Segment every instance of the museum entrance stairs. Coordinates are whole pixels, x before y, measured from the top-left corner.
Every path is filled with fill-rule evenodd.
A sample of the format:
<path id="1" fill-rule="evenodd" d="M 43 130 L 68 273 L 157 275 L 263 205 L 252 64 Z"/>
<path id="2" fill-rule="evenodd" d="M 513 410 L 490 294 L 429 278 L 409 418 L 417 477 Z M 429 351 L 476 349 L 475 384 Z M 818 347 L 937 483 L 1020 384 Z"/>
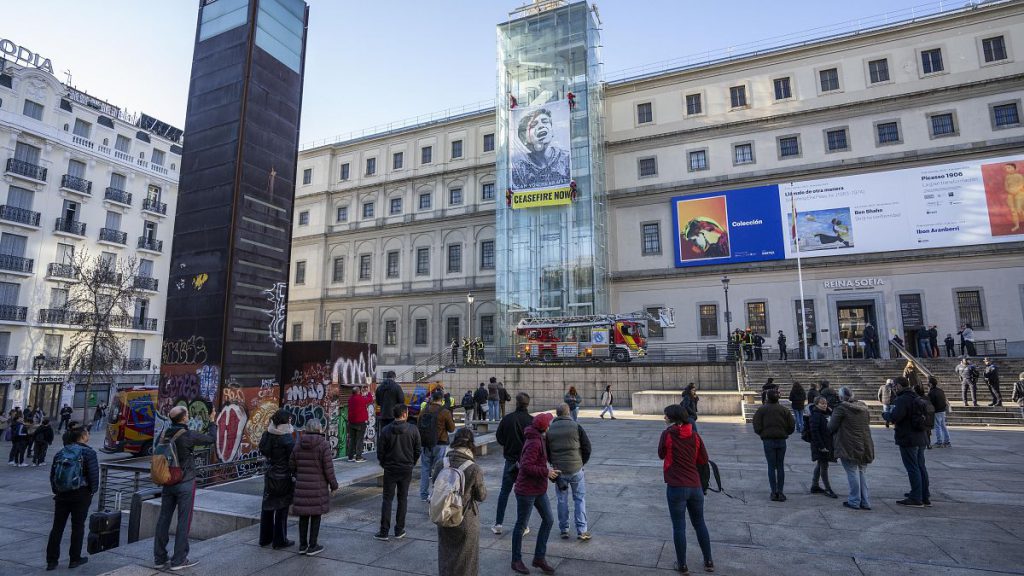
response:
<path id="1" fill-rule="evenodd" d="M 746 375 L 743 412 L 748 421 L 761 402 L 761 387 L 770 376 L 780 388 L 781 398 L 787 399 L 793 382 L 799 382 L 808 390 L 810 385 L 825 378 L 835 390 L 842 386 L 850 387 L 857 398 L 867 403 L 872 412 L 872 424 L 882 424 L 881 405 L 877 400 L 877 390 L 886 379 L 901 376 L 907 360 L 856 360 L 808 361 L 798 360 L 785 362 L 779 361 L 745 362 Z M 923 359 L 923 364 L 938 380 L 953 408 L 947 422 L 952 425 L 995 426 L 1024 426 L 1019 407 L 1010 402 L 1013 384 L 1024 369 L 1024 358 L 993 358 L 1000 370 L 1000 391 L 1003 397 L 1003 406 L 994 407 L 984 406 L 993 400 L 984 379 L 980 378 L 978 384 L 978 407 L 964 406 L 959 379 L 954 370 L 960 359 L 954 358 Z"/>

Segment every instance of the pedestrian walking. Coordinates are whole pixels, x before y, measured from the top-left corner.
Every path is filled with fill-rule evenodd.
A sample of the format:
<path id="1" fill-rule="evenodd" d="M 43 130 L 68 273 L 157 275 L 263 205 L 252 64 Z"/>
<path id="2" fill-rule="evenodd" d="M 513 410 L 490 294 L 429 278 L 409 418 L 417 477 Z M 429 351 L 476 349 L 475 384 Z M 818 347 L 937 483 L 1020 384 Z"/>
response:
<path id="1" fill-rule="evenodd" d="M 791 387 L 790 393 L 788 398 L 790 402 L 796 424 L 796 430 L 799 434 L 803 432 L 803 411 L 807 401 L 807 395 L 802 385 L 798 382 L 794 382 Z"/>
<path id="2" fill-rule="evenodd" d="M 34 451 L 33 452 L 33 465 L 40 466 L 45 462 L 48 448 L 53 442 L 55 435 L 52 427 L 49 418 L 44 418 L 40 426 L 34 431 L 33 436 Z"/>
<path id="3" fill-rule="evenodd" d="M 951 358 L 955 356 L 955 343 L 952 334 L 948 333 L 944 340 L 945 348 L 946 352 L 946 356 Z"/>
<path id="4" fill-rule="evenodd" d="M 499 420 L 505 417 L 506 413 L 506 403 L 512 400 L 512 397 L 506 389 L 502 381 L 498 381 L 499 394 L 500 414 Z"/>
<path id="5" fill-rule="evenodd" d="M 666 496 L 673 528 L 673 540 L 676 557 L 675 570 L 688 574 L 686 547 L 686 518 L 688 514 L 702 553 L 706 572 L 714 572 L 709 532 L 704 519 L 704 494 L 698 466 L 708 465 L 707 451 L 700 437 L 689 422 L 685 410 L 679 405 L 669 405 L 664 410 L 665 420 L 669 427 L 661 433 L 658 448 L 658 456 L 663 462 L 663 477 L 666 484 Z"/>
<path id="6" fill-rule="evenodd" d="M 766 396 L 767 402 L 758 408 L 753 417 L 753 427 L 756 434 L 761 437 L 767 463 L 770 488 L 772 501 L 786 501 L 784 490 L 785 473 L 784 468 L 784 462 L 787 444 L 786 439 L 795 431 L 795 422 L 792 412 L 780 404 L 778 390 L 769 390 Z"/>
<path id="7" fill-rule="evenodd" d="M 578 541 L 590 540 L 585 500 L 586 488 L 584 469 L 591 455 L 591 443 L 584 429 L 571 417 L 569 405 L 562 403 L 556 409 L 556 416 L 549 426 L 545 439 L 548 456 L 552 467 L 560 472 L 556 482 L 556 498 L 560 535 L 562 539 L 569 539 L 569 493 L 571 489 L 573 502 L 573 519 Z"/>
<path id="8" fill-rule="evenodd" d="M 432 479 L 436 482 L 443 468 L 448 467 L 460 469 L 464 464 L 469 463 L 462 473 L 464 478 L 462 497 L 462 521 L 459 525 L 451 527 L 437 526 L 438 542 L 438 576 L 459 576 L 479 574 L 479 547 L 480 532 L 479 503 L 485 501 L 487 494 L 483 471 L 475 462 L 475 441 L 473 431 L 467 428 L 462 428 L 455 432 L 445 458 L 435 463 L 432 473 Z"/>
<path id="9" fill-rule="evenodd" d="M 61 409 L 59 414 L 60 418 L 58 429 L 58 431 L 63 431 L 67 427 L 70 422 L 71 418 L 73 414 L 73 408 L 69 405 L 65 403 Z"/>
<path id="10" fill-rule="evenodd" d="M 417 420 L 417 428 L 420 439 L 421 450 L 420 500 L 429 503 L 431 482 L 435 463 L 442 461 L 448 448 L 449 434 L 455 431 L 455 424 L 450 410 L 445 409 L 443 404 L 444 398 L 443 391 L 435 389 L 431 395 L 430 402 L 422 409 Z"/>
<path id="11" fill-rule="evenodd" d="M 365 432 L 369 421 L 371 408 L 374 403 L 374 396 L 366 385 L 361 385 L 356 387 L 348 401 L 348 418 L 346 442 L 346 455 L 349 462 L 362 463 L 366 461 L 363 455 Z"/>
<path id="12" fill-rule="evenodd" d="M 380 417 L 378 420 L 379 430 L 381 431 L 394 420 L 395 406 L 405 404 L 405 393 L 394 379 L 394 371 L 386 371 L 384 375 L 381 385 L 376 389 L 375 400 L 380 411 Z"/>
<path id="13" fill-rule="evenodd" d="M 290 457 L 290 465 L 295 475 L 295 490 L 292 512 L 299 517 L 299 553 L 311 556 L 319 554 L 324 548 L 318 541 L 321 517 L 330 510 L 330 496 L 337 491 L 339 487 L 333 466 L 331 444 L 324 435 L 321 421 L 315 418 L 307 420 L 302 434 Z M 401 506 L 402 499 L 400 497 L 400 514 L 404 522 L 404 511 Z M 385 493 L 388 486 L 385 481 Z M 295 543 L 290 541 L 289 546 Z"/>
<path id="14" fill-rule="evenodd" d="M 195 565 L 199 562 L 189 558 L 189 534 L 193 510 L 195 490 L 195 465 L 193 451 L 195 447 L 215 444 L 217 435 L 216 410 L 211 410 L 209 414 L 209 423 L 206 433 L 189 429 L 189 410 L 183 406 L 175 406 L 168 413 L 170 424 L 163 432 L 158 440 L 159 443 L 173 442 L 179 466 L 181 470 L 181 480 L 176 484 L 162 486 L 160 511 L 155 530 L 154 543 L 154 564 L 159 570 L 168 567 L 175 572 Z M 177 509 L 177 521 L 173 552 L 168 562 L 168 547 L 170 522 Z"/>
<path id="15" fill-rule="evenodd" d="M 16 413 L 14 418 L 10 426 L 11 430 L 11 440 L 12 444 L 9 459 L 9 465 L 20 467 L 28 466 L 29 464 L 25 462 L 25 456 L 30 440 L 30 435 L 21 415 Z"/>
<path id="16" fill-rule="evenodd" d="M 928 377 L 929 389 L 927 397 L 934 409 L 934 428 L 936 436 L 935 446 L 939 448 L 947 448 L 951 447 L 950 439 L 947 424 L 947 416 L 949 405 L 945 393 L 939 386 L 937 379 L 932 376 Z"/>
<path id="17" fill-rule="evenodd" d="M 547 563 L 546 558 L 547 541 L 554 522 L 550 509 L 547 493 L 549 481 L 558 478 L 559 471 L 549 467 L 544 437 L 553 418 L 550 413 L 544 412 L 533 418 L 531 425 L 527 426 L 524 432 L 525 440 L 519 462 L 519 468 L 514 487 L 517 504 L 517 518 L 512 541 L 512 568 L 516 573 L 525 574 L 531 573 L 522 561 L 522 540 L 533 509 L 536 509 L 541 519 L 541 523 L 537 536 L 532 564 L 546 574 L 553 574 L 556 570 Z"/>
<path id="18" fill-rule="evenodd" d="M 1024 420 L 1024 372 L 1021 372 L 1017 381 L 1014 385 L 1011 398 L 1011 402 L 1016 402 L 1021 411 L 1021 416 Z"/>
<path id="19" fill-rule="evenodd" d="M 998 367 L 991 359 L 987 357 L 983 359 L 984 364 L 983 375 L 993 400 L 987 406 L 1002 406 L 1002 398 L 999 386 L 999 372 Z"/>
<path id="20" fill-rule="evenodd" d="M 894 381 L 891 377 L 880 386 L 876 395 L 877 399 L 882 405 L 882 408 L 883 420 L 887 414 L 891 412 L 896 393 Z M 888 420 L 885 420 L 885 427 L 889 429 L 890 425 Z"/>
<path id="21" fill-rule="evenodd" d="M 955 370 L 961 381 L 961 388 L 964 406 L 968 406 L 968 392 L 970 392 L 970 401 L 973 402 L 973 406 L 978 406 L 977 397 L 977 381 L 980 375 L 978 370 L 973 364 L 969 358 L 963 357 Z"/>
<path id="22" fill-rule="evenodd" d="M 291 458 L 295 443 L 293 435 L 295 431 L 290 423 L 290 414 L 285 410 L 279 409 L 273 415 L 266 431 L 262 434 L 259 444 L 260 454 L 266 459 L 267 469 L 264 475 L 264 486 L 261 510 L 259 544 L 262 548 L 271 544 L 275 550 L 293 546 L 295 542 L 287 539 L 287 528 L 288 508 L 292 504 L 295 488 L 291 463 Z"/>
<path id="23" fill-rule="evenodd" d="M 497 380 L 497 378 L 492 376 L 489 380 L 487 387 L 487 419 L 493 421 L 499 421 L 500 419 L 499 413 L 500 395 Z"/>
<path id="24" fill-rule="evenodd" d="M 819 395 L 815 404 L 810 407 L 810 416 L 809 420 L 811 443 L 811 451 L 812 461 L 816 463 L 812 476 L 810 494 L 822 493 L 831 498 L 838 498 L 831 487 L 828 471 L 830 463 L 835 461 L 833 437 L 828 427 L 829 417 L 832 412 L 825 397 Z M 820 485 L 824 483 L 824 489 Z"/>
<path id="25" fill-rule="evenodd" d="M 614 400 L 614 395 L 611 390 L 611 385 L 607 385 L 601 397 L 601 401 L 603 408 L 600 414 L 600 418 L 604 420 L 604 416 L 607 412 L 613 421 L 615 419 L 613 406 Z"/>
<path id="26" fill-rule="evenodd" d="M 88 562 L 88 557 L 82 555 L 82 546 L 85 535 L 85 523 L 93 496 L 99 488 L 99 467 L 96 452 L 88 445 L 90 437 L 89 429 L 77 426 L 69 431 L 72 442 L 54 456 L 50 474 L 51 489 L 54 495 L 54 515 L 46 549 L 46 571 L 56 570 L 60 557 L 60 546 L 67 523 L 70 517 L 71 527 L 68 568 L 73 569 Z"/>
<path id="27" fill-rule="evenodd" d="M 575 421 L 578 419 L 579 408 L 582 402 L 582 399 L 574 386 L 570 386 L 568 390 L 563 397 L 563 402 L 569 407 L 571 419 Z"/>
<path id="28" fill-rule="evenodd" d="M 503 417 L 496 432 L 496 440 L 503 449 L 504 462 L 501 486 L 497 503 L 497 509 L 495 522 L 491 529 L 494 534 L 499 535 L 503 533 L 503 522 L 509 497 L 512 492 L 519 470 L 519 461 L 525 439 L 525 429 L 532 424 L 533 419 L 528 410 L 530 402 L 530 396 L 525 392 L 518 392 L 515 398 L 516 406 L 514 411 Z M 526 526 L 525 531 L 530 531 Z"/>
<path id="29" fill-rule="evenodd" d="M 395 519 L 395 537 L 400 539 L 405 537 L 405 526 L 408 492 L 411 481 L 412 471 L 421 454 L 421 441 L 417 428 L 408 422 L 408 407 L 404 404 L 398 404 L 393 407 L 393 422 L 382 430 L 377 445 L 377 459 L 384 470 L 383 483 L 383 496 L 381 514 L 380 530 L 374 537 L 379 540 L 387 541 L 389 537 L 392 503 L 397 498 L 397 509 Z"/>
<path id="30" fill-rule="evenodd" d="M 780 360 L 784 361 L 788 360 L 787 339 L 783 331 L 779 330 L 778 332 L 777 343 L 779 350 L 779 354 Z"/>
<path id="31" fill-rule="evenodd" d="M 488 393 L 485 384 L 481 382 L 474 394 L 474 419 L 480 421 L 487 420 L 488 400 Z"/>
<path id="32" fill-rule="evenodd" d="M 888 418 L 895 425 L 894 439 L 899 448 L 901 457 L 908 476 L 910 491 L 903 500 L 898 500 L 897 504 L 914 507 L 931 506 L 928 475 L 925 459 L 925 454 L 927 443 L 927 414 L 924 400 L 913 391 L 907 379 L 901 377 L 896 379 L 898 392 L 894 407 Z"/>
<path id="33" fill-rule="evenodd" d="M 697 432 L 696 422 L 698 418 L 699 410 L 698 406 L 699 400 L 697 393 L 697 385 L 691 381 L 684 389 L 682 393 L 682 400 L 679 404 L 687 411 L 688 420 L 692 427 L 694 432 Z"/>
<path id="34" fill-rule="evenodd" d="M 827 425 L 829 434 L 834 435 L 835 454 L 846 472 L 849 488 L 848 497 L 842 506 L 856 510 L 871 510 L 869 498 L 869 490 L 866 478 L 867 466 L 874 461 L 874 447 L 870 429 L 870 411 L 865 403 L 855 399 L 853 391 L 846 386 L 839 389 L 840 403 L 835 409 Z"/>
<path id="35" fill-rule="evenodd" d="M 99 402 L 96 406 L 93 417 L 93 426 L 94 430 L 101 430 L 104 422 L 104 416 L 106 407 L 105 403 Z"/>
<path id="36" fill-rule="evenodd" d="M 839 398 L 837 392 L 830 385 L 829 381 L 822 379 L 819 384 L 818 394 L 816 396 L 815 401 L 817 400 L 817 396 L 822 396 L 826 399 L 830 410 L 834 408 L 839 402 Z"/>

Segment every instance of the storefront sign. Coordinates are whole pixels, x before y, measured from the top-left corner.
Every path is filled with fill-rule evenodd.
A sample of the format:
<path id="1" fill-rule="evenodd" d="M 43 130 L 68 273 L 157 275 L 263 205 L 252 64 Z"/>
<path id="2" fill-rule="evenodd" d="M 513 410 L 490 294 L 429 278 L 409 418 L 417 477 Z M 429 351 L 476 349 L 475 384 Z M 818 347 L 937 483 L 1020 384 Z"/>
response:
<path id="1" fill-rule="evenodd" d="M 120 108 L 72 88 L 68 88 L 68 99 L 78 103 L 92 108 L 99 111 L 105 115 L 117 118 L 122 118 L 122 113 Z"/>
<path id="2" fill-rule="evenodd" d="M 536 191 L 516 192 L 512 194 L 512 208 L 517 209 L 570 204 L 572 200 L 570 187 L 564 187 L 551 190 L 541 191 Z"/>
<path id="3" fill-rule="evenodd" d="M 856 279 L 843 279 L 827 280 L 823 281 L 823 287 L 827 289 L 855 289 L 881 286 L 885 286 L 885 281 L 880 278 L 858 278 Z"/>
<path id="4" fill-rule="evenodd" d="M 7 39 L 0 39 L 0 51 L 7 57 L 28 66 L 32 66 L 47 72 L 53 74 L 52 65 L 50 59 L 45 58 L 38 54 Z"/>

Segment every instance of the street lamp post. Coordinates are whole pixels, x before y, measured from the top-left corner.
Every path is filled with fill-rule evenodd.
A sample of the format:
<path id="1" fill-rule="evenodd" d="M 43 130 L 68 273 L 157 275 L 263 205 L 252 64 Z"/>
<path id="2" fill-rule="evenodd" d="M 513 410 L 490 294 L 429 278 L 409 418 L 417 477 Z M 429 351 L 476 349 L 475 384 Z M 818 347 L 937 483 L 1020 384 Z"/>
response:
<path id="1" fill-rule="evenodd" d="M 33 366 L 36 370 L 37 374 L 35 391 L 36 389 L 36 403 L 38 403 L 39 398 L 42 393 L 41 384 L 41 371 L 46 360 L 46 357 L 42 352 L 33 358 Z"/>
<path id="2" fill-rule="evenodd" d="M 727 342 L 727 356 L 732 359 L 733 353 L 732 348 L 731 315 L 728 292 L 730 280 L 727 275 L 723 275 L 721 282 L 723 287 L 725 299 L 725 305 L 726 309 L 725 314 L 725 318 L 727 325 L 727 334 L 726 338 Z"/>
<path id="3" fill-rule="evenodd" d="M 475 299 L 474 295 L 471 292 L 467 294 L 468 312 L 468 320 L 469 324 L 468 331 L 468 338 L 469 346 L 473 346 L 473 306 Z M 466 355 L 467 359 L 471 359 L 468 353 Z"/>

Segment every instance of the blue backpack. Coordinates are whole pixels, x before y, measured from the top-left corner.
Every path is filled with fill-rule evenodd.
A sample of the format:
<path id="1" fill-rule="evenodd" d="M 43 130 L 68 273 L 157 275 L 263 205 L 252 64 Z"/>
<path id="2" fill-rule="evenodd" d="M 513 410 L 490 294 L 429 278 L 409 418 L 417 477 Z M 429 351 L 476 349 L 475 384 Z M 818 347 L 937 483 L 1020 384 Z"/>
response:
<path id="1" fill-rule="evenodd" d="M 87 480 L 84 475 L 84 461 L 83 450 L 80 445 L 75 444 L 63 447 L 54 458 L 52 476 L 55 490 L 59 493 L 65 493 L 77 490 L 87 485 Z"/>

